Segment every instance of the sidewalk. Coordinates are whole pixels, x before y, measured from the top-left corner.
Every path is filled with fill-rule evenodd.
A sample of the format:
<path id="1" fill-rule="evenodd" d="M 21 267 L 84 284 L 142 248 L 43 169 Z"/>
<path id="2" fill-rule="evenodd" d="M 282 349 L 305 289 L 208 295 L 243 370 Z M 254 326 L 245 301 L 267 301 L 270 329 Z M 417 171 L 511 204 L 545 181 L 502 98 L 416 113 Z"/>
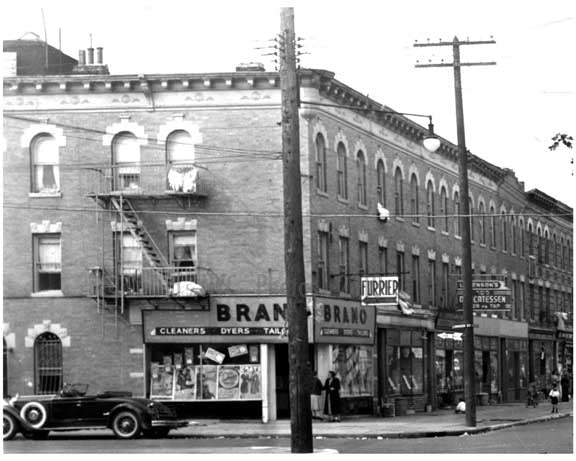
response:
<path id="1" fill-rule="evenodd" d="M 335 423 L 313 420 L 313 436 L 317 438 L 363 438 L 404 438 L 450 436 L 487 432 L 513 426 L 572 416 L 572 401 L 559 403 L 559 413 L 551 414 L 551 404 L 547 401 L 543 401 L 535 408 L 526 408 L 525 404 L 516 403 L 487 406 L 478 406 L 476 414 L 477 426 L 473 427 L 466 426 L 465 415 L 455 413 L 451 410 L 443 410 L 400 417 L 382 418 L 367 416 L 345 417 L 341 423 Z M 290 437 L 290 420 L 281 420 L 264 423 L 258 420 L 209 420 L 199 419 L 190 422 L 188 427 L 175 430 L 173 435 L 204 438 Z"/>

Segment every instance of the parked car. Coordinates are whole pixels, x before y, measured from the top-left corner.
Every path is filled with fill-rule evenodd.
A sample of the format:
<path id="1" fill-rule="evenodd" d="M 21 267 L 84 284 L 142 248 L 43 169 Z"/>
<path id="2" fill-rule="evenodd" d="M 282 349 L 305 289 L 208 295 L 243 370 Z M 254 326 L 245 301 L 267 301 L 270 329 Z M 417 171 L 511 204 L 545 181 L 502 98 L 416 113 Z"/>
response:
<path id="1" fill-rule="evenodd" d="M 142 434 L 148 437 L 166 437 L 171 429 L 186 426 L 188 422 L 177 418 L 173 410 L 160 402 L 143 398 L 134 398 L 130 392 L 116 391 L 106 392 L 94 395 L 87 395 L 88 385 L 84 384 L 65 385 L 59 395 L 14 398 L 4 403 L 4 440 L 9 440 L 19 433 L 31 438 L 44 438 L 52 431 L 61 431 L 110 428 L 118 438 L 127 439 L 136 437 Z"/>

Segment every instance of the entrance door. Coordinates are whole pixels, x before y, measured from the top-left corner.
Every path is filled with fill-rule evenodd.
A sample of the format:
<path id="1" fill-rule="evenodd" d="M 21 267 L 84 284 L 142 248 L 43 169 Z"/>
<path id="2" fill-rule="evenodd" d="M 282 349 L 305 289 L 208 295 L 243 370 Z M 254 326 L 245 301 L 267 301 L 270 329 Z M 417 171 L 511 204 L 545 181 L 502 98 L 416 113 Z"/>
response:
<path id="1" fill-rule="evenodd" d="M 289 386 L 289 367 L 288 344 L 278 344 L 275 346 L 276 364 L 276 396 L 277 418 L 286 418 L 290 417 Z"/>

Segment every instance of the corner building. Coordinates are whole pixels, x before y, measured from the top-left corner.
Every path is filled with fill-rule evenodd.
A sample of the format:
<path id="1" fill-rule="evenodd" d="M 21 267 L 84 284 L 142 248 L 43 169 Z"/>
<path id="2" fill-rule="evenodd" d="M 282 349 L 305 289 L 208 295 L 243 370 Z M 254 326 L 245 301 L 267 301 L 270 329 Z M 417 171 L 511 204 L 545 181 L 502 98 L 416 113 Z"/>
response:
<path id="1" fill-rule="evenodd" d="M 4 79 L 4 372 L 4 388 L 6 393 L 54 394 L 64 382 L 88 382 L 93 390 L 122 389 L 164 400 L 184 415 L 257 418 L 267 421 L 288 416 L 288 360 L 284 256 L 280 80 L 278 73 L 250 67 L 226 73 L 135 75 L 90 74 L 90 63 L 80 63 L 81 72 L 43 76 L 13 75 Z M 323 380 L 334 369 L 342 381 L 343 414 L 418 411 L 452 404 L 463 391 L 462 337 L 454 327 L 461 323 L 456 291 L 461 265 L 457 147 L 443 139 L 441 149 L 433 155 L 420 146 L 426 129 L 399 114 L 365 111 L 383 106 L 336 80 L 328 70 L 301 69 L 300 133 L 306 284 L 311 365 Z M 501 280 L 512 290 L 511 310 L 475 316 L 477 386 L 479 402 L 521 400 L 531 380 L 544 387 L 555 369 L 572 369 L 572 209 L 538 190 L 526 191 L 513 173 L 472 156 L 469 173 L 473 223 L 474 278 Z M 415 310 L 407 315 L 394 306 L 363 306 L 360 302 L 360 277 L 398 274 L 401 288 L 412 297 Z M 390 209 L 391 218 L 385 223 L 377 219 L 377 202 Z"/>

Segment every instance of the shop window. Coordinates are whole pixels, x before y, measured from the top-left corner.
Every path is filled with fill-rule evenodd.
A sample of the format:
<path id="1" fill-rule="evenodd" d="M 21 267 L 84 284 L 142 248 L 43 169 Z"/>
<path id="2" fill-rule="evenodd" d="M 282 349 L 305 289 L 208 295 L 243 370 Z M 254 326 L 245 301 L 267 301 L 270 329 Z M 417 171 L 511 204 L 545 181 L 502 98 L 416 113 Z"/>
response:
<path id="1" fill-rule="evenodd" d="M 114 178 L 114 190 L 133 192 L 139 191 L 140 185 L 140 147 L 134 134 L 127 132 L 122 132 L 115 136 L 112 143 L 114 168 L 115 173 Z"/>
<path id="2" fill-rule="evenodd" d="M 56 193 L 60 191 L 59 158 L 59 150 L 55 138 L 48 134 L 41 134 L 33 138 L 30 147 L 31 152 L 32 174 L 32 192 L 37 193 Z"/>
<path id="3" fill-rule="evenodd" d="M 347 158 L 346 149 L 343 143 L 340 142 L 337 147 L 337 177 L 338 197 L 344 199 L 348 199 L 347 178 Z"/>
<path id="4" fill-rule="evenodd" d="M 62 345 L 58 336 L 49 332 L 40 335 L 35 339 L 34 346 L 34 360 L 35 374 L 35 394 L 56 394 L 61 390 L 63 383 Z"/>
<path id="5" fill-rule="evenodd" d="M 368 395 L 372 395 L 373 375 L 373 369 L 372 360 L 373 350 L 372 346 L 354 345 L 332 345 L 332 369 L 336 372 L 340 379 L 341 383 L 341 396 L 346 397 Z"/>
<path id="6" fill-rule="evenodd" d="M 399 334 L 394 334 L 394 330 L 388 330 L 386 355 L 387 365 L 387 386 L 389 394 L 404 395 L 422 394 L 424 390 L 424 365 L 425 361 L 422 336 L 422 331 L 400 330 Z"/>
<path id="7" fill-rule="evenodd" d="M 34 242 L 34 292 L 41 292 L 61 290 L 61 239 L 60 234 L 34 234 L 33 240 Z"/>
<path id="8" fill-rule="evenodd" d="M 318 249 L 317 272 L 317 278 L 318 288 L 328 290 L 329 288 L 329 232 L 318 231 Z"/>
<path id="9" fill-rule="evenodd" d="M 323 192 L 327 192 L 327 185 L 326 162 L 326 147 L 324 137 L 321 133 L 318 133 L 316 137 L 315 148 L 316 146 L 316 185 L 317 189 Z"/>
<path id="10" fill-rule="evenodd" d="M 262 378 L 258 344 L 236 344 L 211 344 L 157 345 L 151 346 L 151 353 L 149 381 L 151 398 L 192 401 L 223 400 L 262 400 L 261 384 Z"/>

